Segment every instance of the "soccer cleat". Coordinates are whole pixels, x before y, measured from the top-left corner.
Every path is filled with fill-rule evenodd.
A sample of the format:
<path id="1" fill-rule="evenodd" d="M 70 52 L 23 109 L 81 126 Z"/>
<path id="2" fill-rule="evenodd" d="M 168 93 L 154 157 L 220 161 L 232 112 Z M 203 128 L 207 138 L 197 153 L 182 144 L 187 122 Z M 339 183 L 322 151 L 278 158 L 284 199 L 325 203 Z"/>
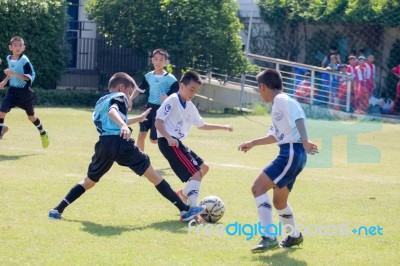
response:
<path id="1" fill-rule="evenodd" d="M 46 130 L 45 133 L 40 135 L 42 143 L 42 147 L 45 148 L 47 148 L 49 145 L 49 138 Z"/>
<path id="2" fill-rule="evenodd" d="M 49 213 L 48 217 L 51 219 L 62 219 L 64 218 L 61 212 L 60 214 L 59 211 L 55 209 L 53 209 L 49 211 Z"/>
<path id="3" fill-rule="evenodd" d="M 0 139 L 2 139 L 2 138 L 6 132 L 7 132 L 9 128 L 5 125 L 3 124 L 0 134 Z"/>
<path id="4" fill-rule="evenodd" d="M 299 245 L 303 242 L 303 238 L 301 232 L 299 236 L 300 237 L 295 238 L 290 236 L 287 236 L 287 238 L 283 240 L 279 243 L 279 247 L 284 248 L 288 248 L 294 246 Z"/>
<path id="5" fill-rule="evenodd" d="M 272 239 L 270 238 L 262 237 L 262 238 L 258 245 L 257 245 L 251 249 L 252 253 L 259 253 L 276 248 L 278 246 L 278 242 L 276 238 Z"/>
<path id="6" fill-rule="evenodd" d="M 187 222 L 190 221 L 198 215 L 202 213 L 206 208 L 206 206 L 202 205 L 204 206 L 191 206 L 189 210 L 181 212 L 181 215 L 180 220 L 183 221 Z"/>

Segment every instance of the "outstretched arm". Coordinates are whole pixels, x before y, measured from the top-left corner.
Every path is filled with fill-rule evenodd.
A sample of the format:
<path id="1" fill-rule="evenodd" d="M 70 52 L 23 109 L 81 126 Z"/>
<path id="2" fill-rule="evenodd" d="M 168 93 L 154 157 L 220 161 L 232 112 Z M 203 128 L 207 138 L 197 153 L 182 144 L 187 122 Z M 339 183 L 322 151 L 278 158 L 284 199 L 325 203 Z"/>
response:
<path id="1" fill-rule="evenodd" d="M 277 142 L 276 138 L 271 135 L 270 135 L 263 137 L 251 140 L 252 141 L 247 141 L 243 143 L 238 146 L 238 150 L 241 151 L 246 152 L 255 146 L 262 145 L 272 144 Z"/>
<path id="2" fill-rule="evenodd" d="M 151 109 L 152 108 L 149 108 L 145 110 L 141 115 L 133 117 L 127 119 L 127 123 L 128 125 L 133 124 L 138 122 L 142 122 L 148 119 L 146 118 L 149 113 Z"/>
<path id="3" fill-rule="evenodd" d="M 316 153 L 318 153 L 318 149 L 317 145 L 308 140 L 307 130 L 306 129 L 304 119 L 300 118 L 302 119 L 298 119 L 295 121 L 297 129 L 298 129 L 302 142 L 306 152 L 312 155 L 313 155 Z"/>
<path id="4" fill-rule="evenodd" d="M 231 132 L 232 130 L 233 132 L 233 128 L 229 125 L 225 125 L 213 124 L 205 123 L 203 126 L 199 127 L 198 128 L 202 130 L 227 130 Z"/>

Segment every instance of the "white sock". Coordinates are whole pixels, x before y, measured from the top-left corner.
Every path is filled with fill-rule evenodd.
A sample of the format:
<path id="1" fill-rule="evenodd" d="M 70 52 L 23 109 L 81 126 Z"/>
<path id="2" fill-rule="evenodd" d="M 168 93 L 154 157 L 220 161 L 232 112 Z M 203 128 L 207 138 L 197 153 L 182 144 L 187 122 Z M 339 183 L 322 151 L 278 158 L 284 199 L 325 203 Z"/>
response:
<path id="1" fill-rule="evenodd" d="M 300 234 L 297 227 L 293 213 L 293 212 L 289 204 L 289 202 L 285 208 L 281 210 L 277 210 L 278 216 L 279 214 L 279 219 L 282 224 L 286 229 L 286 233 L 292 237 L 296 238 L 300 236 Z"/>
<path id="2" fill-rule="evenodd" d="M 259 220 L 262 226 L 267 226 L 272 223 L 272 205 L 270 200 L 267 194 L 266 193 L 264 194 L 259 196 L 255 198 L 255 203 L 256 203 Z M 268 233 L 264 236 L 272 239 L 276 238 L 274 236 L 268 235 Z M 273 233 L 275 232 L 271 232 L 269 233 Z"/>
<path id="3" fill-rule="evenodd" d="M 189 181 L 186 186 L 182 191 L 184 195 L 185 195 L 189 198 L 189 202 L 191 206 L 193 206 L 197 205 L 197 202 L 199 194 L 200 186 L 201 182 L 196 180 L 189 180 Z"/>

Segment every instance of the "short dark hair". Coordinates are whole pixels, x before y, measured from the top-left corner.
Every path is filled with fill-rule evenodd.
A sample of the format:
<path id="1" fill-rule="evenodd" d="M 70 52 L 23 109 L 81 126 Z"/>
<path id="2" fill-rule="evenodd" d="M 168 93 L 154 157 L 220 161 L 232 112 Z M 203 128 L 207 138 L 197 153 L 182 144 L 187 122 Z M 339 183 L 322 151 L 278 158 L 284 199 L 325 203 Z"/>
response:
<path id="1" fill-rule="evenodd" d="M 9 42 L 9 45 L 13 45 L 11 44 L 16 41 L 21 41 L 24 45 L 24 41 L 22 37 L 18 36 L 13 36 Z"/>
<path id="2" fill-rule="evenodd" d="M 126 87 L 130 87 L 135 88 L 137 87 L 136 83 L 133 78 L 126 73 L 124 72 L 116 72 L 110 79 L 108 85 L 108 89 L 114 88 L 120 84 L 122 84 Z"/>
<path id="3" fill-rule="evenodd" d="M 169 55 L 166 50 L 159 48 L 160 49 L 155 49 L 152 53 L 152 57 L 153 57 L 157 54 L 163 55 L 167 61 L 169 57 Z"/>
<path id="4" fill-rule="evenodd" d="M 282 90 L 283 89 L 283 85 L 282 78 L 280 72 L 274 69 L 268 68 L 258 74 L 256 77 L 258 84 L 263 84 L 267 86 L 270 89 Z"/>
<path id="5" fill-rule="evenodd" d="M 200 75 L 196 72 L 192 70 L 188 70 L 190 71 L 185 72 L 181 78 L 180 81 L 180 83 L 184 83 L 182 84 L 187 85 L 192 81 L 195 82 L 201 85 L 202 83 L 202 81 Z"/>

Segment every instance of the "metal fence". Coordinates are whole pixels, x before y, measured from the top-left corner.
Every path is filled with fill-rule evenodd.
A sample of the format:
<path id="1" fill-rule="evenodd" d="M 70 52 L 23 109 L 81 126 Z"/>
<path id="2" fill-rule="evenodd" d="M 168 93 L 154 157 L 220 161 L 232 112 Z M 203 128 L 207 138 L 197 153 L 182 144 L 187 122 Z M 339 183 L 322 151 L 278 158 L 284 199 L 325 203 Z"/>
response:
<path id="1" fill-rule="evenodd" d="M 70 47 L 69 64 L 57 87 L 80 88 L 97 88 L 100 90 L 107 88 L 107 82 L 113 73 L 123 71 L 133 76 L 139 71 L 146 68 L 148 64 L 148 55 L 138 53 L 131 48 L 127 48 L 109 45 L 105 39 L 81 38 L 72 38 L 68 40 Z"/>
<path id="2" fill-rule="evenodd" d="M 250 35 L 249 52 L 251 53 L 322 67 L 326 67 L 329 62 L 329 56 L 333 53 L 337 55 L 338 63 L 349 64 L 349 56 L 353 55 L 357 57 L 364 56 L 374 55 L 374 63 L 376 66 L 376 79 L 374 93 L 375 97 L 394 98 L 396 93 L 396 86 L 398 79 L 395 75 L 391 73 L 391 69 L 400 63 L 400 13 L 392 12 L 386 21 L 394 21 L 388 26 L 383 26 L 372 21 L 369 23 L 356 23 L 340 22 L 340 18 L 334 23 L 329 24 L 309 23 L 305 20 L 294 21 L 294 23 L 277 23 L 273 25 L 268 25 L 260 16 L 256 17 L 240 17 L 245 27 L 245 34 Z M 287 14 L 282 12 L 282 22 Z"/>

